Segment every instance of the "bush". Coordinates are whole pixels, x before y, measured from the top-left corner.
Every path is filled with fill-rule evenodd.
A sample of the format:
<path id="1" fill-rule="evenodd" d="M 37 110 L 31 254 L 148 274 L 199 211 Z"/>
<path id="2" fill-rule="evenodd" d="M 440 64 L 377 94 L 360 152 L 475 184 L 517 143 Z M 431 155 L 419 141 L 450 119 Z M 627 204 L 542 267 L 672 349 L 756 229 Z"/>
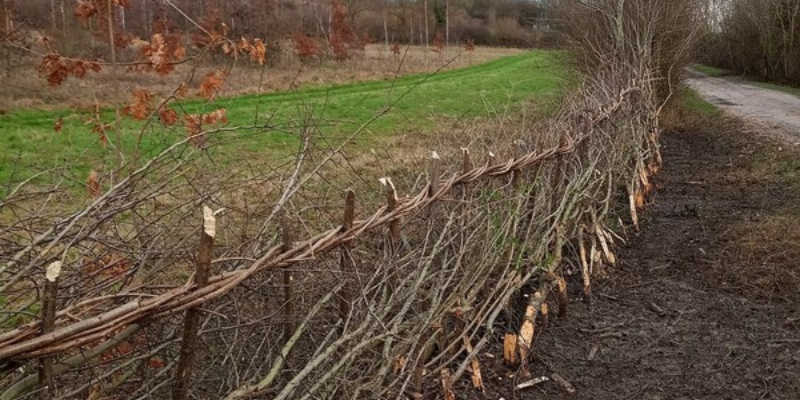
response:
<path id="1" fill-rule="evenodd" d="M 800 0 L 732 0 L 718 25 L 709 25 L 707 34 L 698 53 L 698 61 L 762 79 L 784 82 L 800 85 Z"/>
<path id="2" fill-rule="evenodd" d="M 621 70 L 628 69 L 636 79 L 654 81 L 659 98 L 665 99 L 672 93 L 680 78 L 683 68 L 690 62 L 693 46 L 701 31 L 700 0 L 672 0 L 668 2 L 657 0 L 600 0 L 593 2 L 590 6 L 579 0 L 560 0 L 556 8 L 560 24 L 558 28 L 570 38 L 579 67 L 593 76 L 607 74 L 612 77 L 619 76 Z"/>

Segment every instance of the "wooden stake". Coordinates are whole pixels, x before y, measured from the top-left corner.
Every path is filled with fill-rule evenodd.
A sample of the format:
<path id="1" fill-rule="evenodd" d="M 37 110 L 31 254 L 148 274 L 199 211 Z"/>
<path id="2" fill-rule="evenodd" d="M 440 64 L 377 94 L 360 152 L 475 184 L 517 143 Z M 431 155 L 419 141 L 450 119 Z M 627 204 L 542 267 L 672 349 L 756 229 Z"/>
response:
<path id="1" fill-rule="evenodd" d="M 56 261 L 49 265 L 46 272 L 46 276 L 42 301 L 42 317 L 40 333 L 43 335 L 52 332 L 55 328 L 58 288 L 58 279 L 62 265 L 61 261 Z M 49 357 L 43 357 L 40 361 L 39 382 L 40 386 L 45 388 L 44 395 L 46 398 L 50 398 L 54 392 L 53 377 L 53 360 Z"/>
<path id="2" fill-rule="evenodd" d="M 380 182 L 384 185 L 386 189 L 387 209 L 387 213 L 390 213 L 396 210 L 398 206 L 398 201 L 395 186 L 389 177 L 380 179 Z M 401 241 L 400 220 L 398 219 L 390 222 L 389 226 L 392 254 L 395 255 L 399 252 L 399 245 Z"/>
<path id="3" fill-rule="evenodd" d="M 414 372 L 414 386 L 417 394 L 422 395 L 424 394 L 424 381 L 425 365 L 433 354 L 436 345 L 436 341 L 429 341 L 430 337 L 425 334 L 418 339 L 418 346 L 420 349 L 420 355 L 417 361 Z M 441 331 L 432 333 L 435 335 L 441 334 Z"/>
<path id="4" fill-rule="evenodd" d="M 284 313 L 283 317 L 284 323 L 284 330 L 283 335 L 284 341 L 288 341 L 295 329 L 292 284 L 293 279 L 291 271 L 285 270 L 282 273 L 282 277 L 284 301 Z M 292 249 L 293 241 L 291 227 L 284 214 L 281 221 L 282 242 L 281 249 L 284 253 Z"/>
<path id="5" fill-rule="evenodd" d="M 481 391 L 481 392 L 485 392 L 485 389 L 479 362 L 476 354 L 471 361 L 472 377 L 473 387 Z M 469 337 L 463 336 L 464 349 L 465 349 L 468 355 L 472 354 L 474 351 L 474 349 L 470 342 Z"/>
<path id="6" fill-rule="evenodd" d="M 441 161 L 440 157 L 436 151 L 433 151 L 431 159 L 430 182 L 428 195 L 431 196 L 435 195 L 439 191 L 440 175 L 440 169 Z"/>
<path id="7" fill-rule="evenodd" d="M 522 179 L 522 170 L 518 169 L 514 169 L 512 172 L 512 187 L 516 189 L 521 185 Z M 518 140 L 514 142 L 516 146 L 514 148 L 514 153 L 513 155 L 515 159 L 519 158 L 521 154 L 524 154 L 522 147 L 526 143 L 522 140 Z"/>
<path id="8" fill-rule="evenodd" d="M 342 229 L 347 232 L 352 228 L 355 217 L 355 192 L 349 188 L 345 197 L 345 207 Z M 351 252 L 352 244 L 346 243 L 341 246 L 340 266 L 343 275 L 347 280 L 347 275 L 355 271 L 355 267 Z M 352 307 L 352 296 L 351 289 L 348 284 L 344 284 L 340 295 L 339 310 L 340 317 L 344 322 L 350 314 Z"/>
<path id="9" fill-rule="evenodd" d="M 172 400 L 185 400 L 188 396 L 188 390 L 190 384 L 193 359 L 196 352 L 196 344 L 198 337 L 198 332 L 202 319 L 201 311 L 197 308 L 190 308 L 186 313 L 184 324 L 183 336 L 172 394 Z M 204 218 L 194 279 L 196 291 L 208 283 L 213 255 L 213 245 L 216 229 L 216 222 L 212 210 L 204 205 L 203 210 Z"/>
<path id="10" fill-rule="evenodd" d="M 470 153 L 468 148 L 461 148 L 463 161 L 462 164 L 462 174 L 466 174 L 467 173 L 473 169 L 473 166 L 470 157 Z"/>
<path id="11" fill-rule="evenodd" d="M 433 151 L 431 156 L 430 175 L 430 181 L 428 189 L 428 196 L 432 197 L 439 191 L 440 183 L 440 170 L 441 160 L 437 152 Z M 427 211 L 430 217 L 430 220 L 433 220 L 433 218 L 436 214 L 436 206 L 435 201 L 428 206 Z"/>
<path id="12" fill-rule="evenodd" d="M 470 155 L 469 149 L 465 148 L 461 148 L 462 156 L 462 166 L 461 173 L 466 174 L 472 170 L 473 166 Z M 463 189 L 463 193 L 464 198 L 468 197 L 470 192 L 468 183 L 464 183 L 462 187 Z"/>

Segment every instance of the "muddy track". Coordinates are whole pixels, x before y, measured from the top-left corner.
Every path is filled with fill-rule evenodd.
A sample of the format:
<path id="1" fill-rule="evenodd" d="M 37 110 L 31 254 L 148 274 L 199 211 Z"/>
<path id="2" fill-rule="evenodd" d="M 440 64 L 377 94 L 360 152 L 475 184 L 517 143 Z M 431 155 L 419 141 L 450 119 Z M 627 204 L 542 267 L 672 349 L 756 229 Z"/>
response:
<path id="1" fill-rule="evenodd" d="M 664 138 L 665 167 L 658 179 L 658 192 L 646 213 L 641 233 L 629 233 L 628 244 L 621 249 L 621 264 L 609 271 L 609 279 L 597 283 L 592 308 L 581 301 L 580 282 L 575 278 L 571 312 L 565 320 L 552 319 L 538 336 L 528 375 L 501 365 L 502 353 L 483 358 L 487 393 L 477 398 L 494 399 L 746 399 L 800 399 L 800 276 L 800 235 L 794 226 L 800 225 L 800 209 L 795 202 L 798 195 L 797 171 L 771 167 L 763 174 L 761 160 L 780 145 L 747 135 L 733 135 L 725 128 L 712 133 L 691 130 L 668 133 Z M 552 381 L 515 392 L 514 385 L 529 379 L 556 373 L 567 379 L 575 387 L 575 394 L 568 394 L 562 386 Z M 770 231 L 768 221 L 784 221 L 790 229 L 786 232 Z M 769 165 L 791 161 L 797 154 L 768 159 Z"/>

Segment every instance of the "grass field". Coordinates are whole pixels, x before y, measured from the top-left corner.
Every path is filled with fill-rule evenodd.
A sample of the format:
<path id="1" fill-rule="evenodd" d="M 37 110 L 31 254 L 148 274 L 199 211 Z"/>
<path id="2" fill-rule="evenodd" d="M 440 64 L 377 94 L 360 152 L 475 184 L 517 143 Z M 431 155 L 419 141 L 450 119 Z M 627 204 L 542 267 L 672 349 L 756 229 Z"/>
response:
<path id="1" fill-rule="evenodd" d="M 197 100 L 184 101 L 174 106 L 188 113 L 209 112 L 221 107 L 227 108 L 229 127 L 251 127 L 226 133 L 224 140 L 212 149 L 213 156 L 223 164 L 244 158 L 275 159 L 294 153 L 300 140 L 298 134 L 305 125 L 315 125 L 323 135 L 334 140 L 352 132 L 388 107 L 388 112 L 373 122 L 355 142 L 364 148 L 400 132 L 425 134 L 442 119 L 489 117 L 500 107 L 516 108 L 530 101 L 536 102 L 538 110 L 546 110 L 556 104 L 565 87 L 569 85 L 569 71 L 563 52 L 534 51 L 465 68 L 430 74 L 409 75 L 392 80 L 301 89 L 292 92 L 218 99 L 212 104 Z M 85 122 L 87 114 L 70 110 L 56 111 L 15 110 L 0 117 L 0 187 L 18 182 L 41 170 L 69 166 L 76 180 L 85 179 L 90 169 L 100 169 L 118 153 L 100 145 L 97 136 Z M 140 132 L 144 132 L 137 152 L 147 155 L 154 154 L 170 144 L 187 136 L 184 127 L 167 128 L 154 123 L 143 131 L 143 123 L 125 119 L 118 140 L 114 132 L 108 132 L 109 140 L 125 154 L 133 154 Z M 54 122 L 61 116 L 64 122 L 61 132 L 54 132 Z M 102 118 L 107 122 L 114 120 L 113 111 L 105 110 Z"/>

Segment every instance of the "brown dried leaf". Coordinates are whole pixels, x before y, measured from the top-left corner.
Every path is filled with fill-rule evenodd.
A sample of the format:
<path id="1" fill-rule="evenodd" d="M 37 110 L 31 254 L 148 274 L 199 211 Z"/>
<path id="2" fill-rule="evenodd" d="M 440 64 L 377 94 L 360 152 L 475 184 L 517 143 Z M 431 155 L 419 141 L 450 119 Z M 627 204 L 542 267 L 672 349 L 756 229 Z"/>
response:
<path id="1" fill-rule="evenodd" d="M 54 125 L 54 130 L 56 133 L 60 133 L 63 127 L 63 117 L 61 116 L 59 116 Z"/>
<path id="2" fill-rule="evenodd" d="M 395 375 L 399 375 L 405 370 L 407 363 L 407 359 L 404 357 L 400 357 L 396 359 L 395 359 L 392 370 Z"/>
<path id="3" fill-rule="evenodd" d="M 215 97 L 224 85 L 224 80 L 225 74 L 221 71 L 215 71 L 217 72 L 212 72 L 206 75 L 200 86 L 199 94 L 201 95 L 210 101 Z"/>
<path id="4" fill-rule="evenodd" d="M 239 42 L 237 46 L 238 50 L 243 53 L 249 53 L 251 49 L 252 46 L 246 38 L 242 37 L 241 37 Z"/>
<path id="5" fill-rule="evenodd" d="M 75 17 L 83 20 L 87 20 L 98 13 L 98 9 L 94 1 L 90 0 L 78 0 L 76 6 L 74 13 Z"/>
<path id="6" fill-rule="evenodd" d="M 187 115 L 184 115 L 184 124 L 187 130 L 188 137 L 191 144 L 198 148 L 202 148 L 205 146 L 206 140 L 202 125 L 203 123 L 203 116 L 196 114 L 191 114 Z"/>
<path id="7" fill-rule="evenodd" d="M 108 140 L 106 132 L 110 127 L 111 125 L 100 122 L 96 122 L 91 130 L 96 133 L 103 147 L 106 147 L 108 144 Z"/>
<path id="8" fill-rule="evenodd" d="M 162 124 L 167 125 L 174 125 L 178 123 L 178 115 L 175 110 L 165 106 L 159 110 L 159 119 Z"/>
<path id="9" fill-rule="evenodd" d="M 87 179 L 86 184 L 88 193 L 91 198 L 98 198 L 102 195 L 102 191 L 101 186 L 99 182 L 99 174 L 96 170 L 91 170 Z"/>
<path id="10" fill-rule="evenodd" d="M 152 96 L 149 92 L 143 89 L 136 89 L 133 94 L 135 101 L 134 103 L 124 108 L 123 112 L 125 115 L 129 115 L 135 119 L 139 120 L 143 120 L 148 118 L 152 112 L 152 108 L 151 104 Z"/>
<path id="11" fill-rule="evenodd" d="M 177 95 L 180 97 L 184 97 L 188 94 L 189 88 L 186 82 L 182 82 L 180 86 L 177 91 Z"/>
<path id="12" fill-rule="evenodd" d="M 253 61 L 257 61 L 260 65 L 264 65 L 266 60 L 266 47 L 264 43 L 261 39 L 255 39 L 252 46 L 250 48 L 250 56 Z"/>
<path id="13" fill-rule="evenodd" d="M 227 112 L 226 108 L 221 108 L 213 112 L 203 115 L 203 120 L 202 118 L 204 124 L 209 124 L 228 123 Z"/>
<path id="14" fill-rule="evenodd" d="M 59 86 L 69 78 L 70 71 L 67 64 L 61 56 L 55 53 L 52 53 L 45 56 L 39 66 L 38 69 L 39 74 L 45 76 L 50 86 L 55 87 Z"/>

